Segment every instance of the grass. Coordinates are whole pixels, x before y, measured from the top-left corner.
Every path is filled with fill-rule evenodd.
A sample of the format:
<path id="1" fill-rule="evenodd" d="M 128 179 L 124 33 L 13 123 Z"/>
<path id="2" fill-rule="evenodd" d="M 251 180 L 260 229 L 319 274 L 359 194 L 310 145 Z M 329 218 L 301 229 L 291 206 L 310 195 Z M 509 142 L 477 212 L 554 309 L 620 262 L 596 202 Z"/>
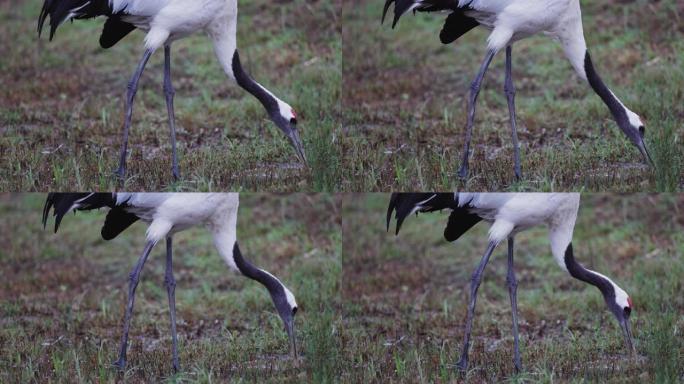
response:
<path id="1" fill-rule="evenodd" d="M 174 239 L 177 310 L 181 372 L 173 376 L 171 366 L 171 344 L 166 293 L 163 284 L 164 268 L 163 247 L 154 250 L 145 268 L 137 293 L 131 331 L 127 371 L 120 375 L 109 365 L 116 359 L 127 290 L 127 276 L 144 245 L 144 224 L 136 224 L 112 242 L 101 241 L 98 230 L 104 219 L 104 212 L 81 213 L 64 219 L 59 235 L 41 229 L 40 220 L 43 194 L 0 195 L 0 325 L 0 383 L 47 382 L 173 382 L 333 382 L 341 363 L 336 331 L 340 327 L 338 290 L 341 271 L 340 198 L 321 194 L 266 195 L 262 194 L 242 194 L 239 216 L 238 238 L 245 257 L 279 277 L 294 293 L 300 306 L 296 320 L 301 360 L 289 359 L 287 335 L 265 289 L 257 283 L 230 272 L 215 251 L 210 235 L 203 229 L 193 229 L 177 234 Z"/>
<path id="2" fill-rule="evenodd" d="M 339 178 L 340 156 L 335 140 L 339 128 L 341 76 L 341 0 L 318 2 L 292 0 L 273 8 L 271 0 L 255 0 L 240 3 L 238 43 L 243 64 L 254 77 L 297 110 L 300 123 L 299 127 L 311 168 L 301 166 L 284 136 L 268 118 L 258 101 L 229 80 L 219 66 L 208 38 L 201 33 L 173 43 L 172 64 L 181 175 L 180 182 L 172 183 L 166 109 L 162 89 L 163 53 L 156 52 L 143 75 L 135 105 L 130 140 L 127 179 L 122 187 L 127 190 L 235 190 L 322 191 L 334 189 Z M 62 24 L 51 44 L 36 35 L 36 23 L 42 0 L 0 3 L 0 57 L 0 81 L 3 85 L 0 95 L 0 191 L 111 190 L 119 185 L 112 175 L 117 166 L 123 114 L 123 98 L 127 83 L 142 54 L 143 32 L 136 32 L 109 50 L 99 49 L 98 41 L 103 19 Z"/>
<path id="3" fill-rule="evenodd" d="M 630 294 L 634 304 L 631 320 L 638 354 L 636 358 L 628 358 L 620 329 L 596 288 L 575 280 L 557 266 L 550 254 L 546 230 L 539 227 L 516 236 L 516 272 L 519 284 L 518 301 L 523 372 L 515 375 L 512 359 L 512 337 L 509 299 L 506 284 L 506 245 L 498 247 L 485 271 L 476 309 L 469 369 L 465 377 L 471 382 L 549 383 L 553 382 L 674 383 L 684 381 L 684 344 L 682 336 L 684 304 L 682 280 L 684 273 L 684 196 L 672 194 L 636 195 L 583 195 L 573 242 L 576 259 L 588 267 L 608 275 Z M 346 195 L 342 204 L 344 238 L 354 238 L 353 242 L 344 241 L 343 290 L 345 329 L 342 342 L 345 360 L 350 366 L 342 376 L 342 382 L 442 383 L 463 381 L 455 367 L 462 343 L 470 276 L 486 247 L 487 225 L 479 224 L 452 245 L 443 240 L 442 233 L 448 217 L 447 212 L 418 215 L 407 219 L 398 238 L 384 231 L 385 211 L 389 196 L 385 194 Z"/>
<path id="4" fill-rule="evenodd" d="M 625 138 L 598 97 L 575 74 L 558 44 L 542 35 L 517 42 L 513 50 L 513 75 L 517 91 L 518 134 L 520 139 L 523 177 L 519 182 L 514 181 L 508 111 L 503 91 L 504 53 L 496 56 L 488 72 L 477 106 L 469 179 L 462 183 L 456 176 L 462 153 L 466 98 L 469 86 L 485 53 L 486 29 L 474 29 L 450 46 L 441 45 L 438 37 L 445 15 L 433 14 L 406 14 L 393 31 L 387 23 L 380 25 L 383 1 L 360 0 L 346 3 L 343 9 L 343 118 L 347 140 L 343 142 L 342 190 L 351 191 L 424 190 L 500 190 L 669 191 L 684 190 L 684 101 L 681 85 L 684 81 L 684 5 L 677 0 L 620 2 L 590 0 L 582 1 L 584 30 L 597 70 L 622 101 L 646 120 L 647 143 L 656 163 L 655 171 L 642 163 L 641 155 Z"/>

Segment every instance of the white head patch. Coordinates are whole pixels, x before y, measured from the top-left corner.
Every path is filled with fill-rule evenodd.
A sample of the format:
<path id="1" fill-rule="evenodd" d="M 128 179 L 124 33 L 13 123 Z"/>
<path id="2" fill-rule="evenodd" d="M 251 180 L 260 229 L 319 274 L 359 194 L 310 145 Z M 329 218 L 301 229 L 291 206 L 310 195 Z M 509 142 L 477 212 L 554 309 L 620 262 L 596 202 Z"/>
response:
<path id="1" fill-rule="evenodd" d="M 635 113 L 626 107 L 615 95 L 611 90 L 610 92 L 614 98 L 618 101 L 625 111 L 627 115 L 629 121 L 632 126 L 636 129 L 644 125 L 639 116 Z"/>
<path id="2" fill-rule="evenodd" d="M 275 279 L 282 287 L 285 293 L 287 301 L 292 309 L 297 308 L 298 306 L 296 302 L 295 298 L 291 291 L 276 277 L 267 271 L 261 269 L 261 271 L 269 275 Z"/>
<path id="3" fill-rule="evenodd" d="M 614 289 L 615 293 L 615 298 L 616 304 L 622 308 L 628 307 L 631 308 L 630 298 L 627 293 L 616 284 L 612 280 L 606 276 L 594 271 L 590 271 L 593 273 L 605 279 L 610 282 Z"/>
<path id="4" fill-rule="evenodd" d="M 271 92 L 260 84 L 258 84 L 265 92 L 274 98 L 277 102 L 279 108 L 279 112 L 283 118 L 285 118 L 288 122 L 292 119 L 296 119 L 296 113 L 294 109 L 288 104 L 278 98 Z"/>

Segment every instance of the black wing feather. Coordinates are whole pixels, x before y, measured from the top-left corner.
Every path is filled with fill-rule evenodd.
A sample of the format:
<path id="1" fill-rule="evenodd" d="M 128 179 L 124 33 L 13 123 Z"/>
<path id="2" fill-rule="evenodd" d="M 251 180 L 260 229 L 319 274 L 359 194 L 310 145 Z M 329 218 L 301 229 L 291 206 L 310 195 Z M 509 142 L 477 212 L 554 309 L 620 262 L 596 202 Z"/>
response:
<path id="1" fill-rule="evenodd" d="M 131 32 L 137 28 L 132 24 L 122 21 L 119 16 L 112 16 L 106 20 L 99 42 L 102 48 L 106 49 L 112 47 Z"/>
<path id="2" fill-rule="evenodd" d="M 130 213 L 125 210 L 125 206 L 117 206 L 109 211 L 104 224 L 101 230 L 101 234 L 104 240 L 109 240 L 113 239 L 139 219 L 135 214 Z"/>
<path id="3" fill-rule="evenodd" d="M 444 44 L 449 44 L 480 24 L 474 19 L 465 15 L 463 10 L 460 9 L 453 12 L 448 16 L 440 33 L 440 41 Z"/>
<path id="4" fill-rule="evenodd" d="M 453 210 L 449 217 L 448 223 L 444 231 L 444 236 L 447 241 L 452 242 L 456 240 L 475 225 L 482 220 L 478 215 L 469 212 L 468 207 L 459 207 Z"/>

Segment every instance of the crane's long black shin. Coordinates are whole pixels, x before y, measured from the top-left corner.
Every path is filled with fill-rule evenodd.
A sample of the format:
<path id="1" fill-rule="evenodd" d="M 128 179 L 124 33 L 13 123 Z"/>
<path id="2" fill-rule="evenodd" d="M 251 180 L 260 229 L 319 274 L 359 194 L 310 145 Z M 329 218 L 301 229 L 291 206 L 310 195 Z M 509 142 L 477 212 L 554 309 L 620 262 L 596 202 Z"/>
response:
<path id="1" fill-rule="evenodd" d="M 128 337 L 131 317 L 135 299 L 135 292 L 138 284 L 141 271 L 155 243 L 150 241 L 148 241 L 141 256 L 129 276 L 129 287 L 127 307 L 125 312 L 123 332 L 121 342 L 119 359 L 112 364 L 122 370 L 125 368 L 126 362 L 126 356 Z"/>
<path id="2" fill-rule="evenodd" d="M 468 101 L 468 110 L 466 130 L 466 134 L 462 164 L 458 174 L 461 179 L 465 179 L 468 174 L 468 163 L 470 148 L 470 143 L 472 135 L 472 130 L 474 121 L 475 109 L 476 103 L 484 76 L 496 52 L 489 49 L 480 68 L 480 69 L 470 87 L 470 95 Z"/>
<path id="3" fill-rule="evenodd" d="M 178 180 L 180 177 L 180 173 L 178 163 L 176 137 L 174 103 L 174 98 L 175 92 L 171 80 L 171 67 L 170 46 L 166 44 L 165 49 L 164 85 L 164 92 L 166 101 L 168 117 L 168 122 L 170 130 L 170 138 L 172 149 L 172 173 L 174 180 Z"/>
<path id="4" fill-rule="evenodd" d="M 468 352 L 470 344 L 470 338 L 472 327 L 472 322 L 476 303 L 477 291 L 480 285 L 484 270 L 488 262 L 491 255 L 497 244 L 494 242 L 490 242 L 486 251 L 479 265 L 472 275 L 471 280 L 471 284 L 470 299 L 467 314 L 465 332 L 464 342 L 461 357 L 457 365 L 459 370 L 464 371 L 467 369 L 468 361 Z"/>
<path id="5" fill-rule="evenodd" d="M 178 349 L 177 344 L 176 316 L 175 303 L 175 291 L 176 283 L 173 272 L 172 241 L 172 237 L 168 236 L 166 244 L 167 248 L 166 260 L 165 285 L 167 291 L 170 316 L 170 323 L 172 338 L 172 361 L 174 372 L 177 372 L 179 368 Z"/>
<path id="6" fill-rule="evenodd" d="M 154 51 L 147 49 L 144 53 L 142 58 L 127 87 L 127 93 L 125 107 L 125 117 L 123 131 L 123 142 L 120 157 L 119 168 L 115 173 L 120 179 L 124 179 L 126 171 L 126 163 L 128 140 L 130 126 L 131 124 L 133 108 L 133 102 L 137 91 L 140 78 L 150 57 Z"/>
<path id="7" fill-rule="evenodd" d="M 515 105 L 515 89 L 512 77 L 512 48 L 509 44 L 506 49 L 506 60 L 505 79 L 504 92 L 507 98 L 508 105 L 513 147 L 514 147 L 514 169 L 515 175 L 518 180 L 521 178 L 521 164 L 519 143 L 517 133 Z"/>
<path id="8" fill-rule="evenodd" d="M 512 327 L 514 339 L 514 361 L 515 367 L 518 372 L 522 370 L 519 346 L 518 319 L 517 314 L 517 282 L 514 269 L 514 239 L 511 235 L 508 240 L 508 263 L 507 282 L 511 304 L 512 318 Z"/>

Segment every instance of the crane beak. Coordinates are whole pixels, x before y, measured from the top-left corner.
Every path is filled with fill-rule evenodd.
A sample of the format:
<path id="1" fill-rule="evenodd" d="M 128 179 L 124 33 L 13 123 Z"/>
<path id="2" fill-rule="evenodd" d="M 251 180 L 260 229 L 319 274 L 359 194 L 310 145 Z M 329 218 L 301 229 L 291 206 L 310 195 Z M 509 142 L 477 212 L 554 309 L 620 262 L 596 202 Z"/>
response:
<path id="1" fill-rule="evenodd" d="M 298 357 L 296 342 L 296 335 L 294 323 L 294 315 L 285 320 L 284 319 L 285 325 L 286 331 L 287 331 L 290 343 L 290 353 L 292 358 L 296 360 Z"/>
<path id="2" fill-rule="evenodd" d="M 297 129 L 297 125 L 296 121 L 289 121 L 278 115 L 276 116 L 271 116 L 272 120 L 281 131 L 285 134 L 288 139 L 290 144 L 294 149 L 298 158 L 304 165 L 308 165 L 307 159 L 304 151 L 304 147 L 301 139 Z"/>
<path id="3" fill-rule="evenodd" d="M 636 350 L 633 343 L 633 339 L 630 326 L 629 319 L 625 318 L 620 321 L 620 325 L 623 331 L 624 336 L 626 345 L 628 350 L 629 350 L 630 354 L 635 354 Z"/>
<path id="4" fill-rule="evenodd" d="M 652 159 L 649 152 L 644 143 L 643 138 L 637 145 L 637 146 L 641 153 L 644 158 L 644 161 L 651 166 L 655 168 L 655 164 Z"/>
<path id="5" fill-rule="evenodd" d="M 304 150 L 303 144 L 300 137 L 296 126 L 292 126 L 291 130 L 288 132 L 286 134 L 299 159 L 304 165 L 308 165 L 307 159 Z"/>

